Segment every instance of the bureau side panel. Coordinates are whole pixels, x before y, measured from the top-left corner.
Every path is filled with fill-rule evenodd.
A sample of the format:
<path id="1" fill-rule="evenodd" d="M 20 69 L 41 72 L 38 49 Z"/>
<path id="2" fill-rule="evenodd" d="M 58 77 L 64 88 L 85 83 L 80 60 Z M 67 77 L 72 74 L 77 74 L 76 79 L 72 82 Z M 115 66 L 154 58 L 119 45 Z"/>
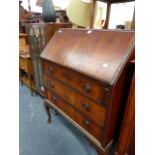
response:
<path id="1" fill-rule="evenodd" d="M 114 132 L 116 128 L 116 122 L 118 114 L 119 107 L 122 95 L 124 80 L 124 72 L 123 72 L 120 77 L 115 86 L 112 88 L 111 93 L 110 95 L 109 93 L 109 104 L 107 108 L 107 110 L 105 126 L 102 137 L 102 144 L 103 148 L 106 148 L 109 143 L 114 139 Z"/>
<path id="2" fill-rule="evenodd" d="M 128 100 L 127 106 L 126 108 L 124 117 L 123 122 L 121 127 L 121 131 L 119 137 L 117 148 L 115 154 L 117 155 L 121 155 L 126 154 L 126 153 L 130 155 L 134 155 L 135 153 L 135 76 L 133 76 L 132 84 L 131 86 L 129 95 Z"/>

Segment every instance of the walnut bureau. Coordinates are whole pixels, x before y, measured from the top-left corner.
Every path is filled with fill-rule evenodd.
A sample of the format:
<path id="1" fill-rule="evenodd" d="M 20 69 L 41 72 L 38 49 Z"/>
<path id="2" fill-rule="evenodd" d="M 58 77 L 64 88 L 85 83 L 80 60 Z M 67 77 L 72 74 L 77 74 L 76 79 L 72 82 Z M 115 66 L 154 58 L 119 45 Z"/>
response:
<path id="1" fill-rule="evenodd" d="M 119 112 L 119 107 L 121 100 L 125 78 L 125 68 L 133 54 L 134 50 L 134 32 L 128 31 L 97 30 L 72 29 L 66 28 L 68 29 L 58 29 L 43 51 L 41 55 L 43 70 L 43 81 L 45 89 L 45 100 L 44 104 L 48 115 L 48 121 L 51 122 L 51 116 L 49 110 L 51 107 L 55 109 L 66 118 L 91 140 L 94 144 L 102 150 L 104 154 L 110 147 L 114 139 L 114 134 L 117 123 L 117 116 Z"/>

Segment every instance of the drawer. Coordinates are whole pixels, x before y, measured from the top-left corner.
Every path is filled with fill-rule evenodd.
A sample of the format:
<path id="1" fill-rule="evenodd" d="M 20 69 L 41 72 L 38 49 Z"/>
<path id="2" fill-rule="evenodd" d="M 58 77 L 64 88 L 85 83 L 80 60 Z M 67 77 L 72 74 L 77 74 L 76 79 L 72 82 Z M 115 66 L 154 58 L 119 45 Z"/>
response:
<path id="1" fill-rule="evenodd" d="M 46 89 L 45 94 L 46 98 L 48 99 L 65 113 L 73 120 L 77 123 L 88 132 L 94 137 L 100 141 L 101 138 L 102 128 L 98 127 L 94 124 L 93 123 L 89 118 L 89 120 L 85 118 L 79 113 L 77 111 L 67 104 L 59 97 L 55 94 L 47 90 Z"/>
<path id="2" fill-rule="evenodd" d="M 52 76 L 55 77 L 60 80 L 71 86 L 75 89 L 76 89 L 84 94 L 89 97 L 97 101 L 97 102 L 101 102 L 103 100 L 101 99 L 107 98 L 103 96 L 107 95 L 103 92 L 103 89 L 100 83 L 81 74 L 77 73 L 74 71 L 65 68 L 50 62 L 45 62 L 44 60 L 43 65 L 44 69 L 44 73 L 47 74 L 52 77 Z"/>
<path id="3" fill-rule="evenodd" d="M 32 73 L 32 68 L 31 65 L 30 67 L 31 63 L 29 58 L 25 58 L 19 57 L 19 67 L 25 71 L 30 73 L 31 71 Z"/>
<path id="4" fill-rule="evenodd" d="M 25 70 L 26 72 L 28 69 L 28 64 L 27 66 L 28 62 L 27 59 L 19 57 L 19 67 Z"/>
<path id="5" fill-rule="evenodd" d="M 73 106 L 78 110 L 80 111 L 85 115 L 90 118 L 96 123 L 101 126 L 105 125 L 104 124 L 105 116 L 106 109 L 102 106 L 100 104 L 96 103 L 91 100 L 87 98 L 81 94 L 73 90 L 69 87 L 67 85 L 63 84 L 59 81 L 53 78 L 49 77 L 45 75 L 44 76 L 44 86 L 49 89 L 51 90 L 60 96 L 66 101 Z"/>

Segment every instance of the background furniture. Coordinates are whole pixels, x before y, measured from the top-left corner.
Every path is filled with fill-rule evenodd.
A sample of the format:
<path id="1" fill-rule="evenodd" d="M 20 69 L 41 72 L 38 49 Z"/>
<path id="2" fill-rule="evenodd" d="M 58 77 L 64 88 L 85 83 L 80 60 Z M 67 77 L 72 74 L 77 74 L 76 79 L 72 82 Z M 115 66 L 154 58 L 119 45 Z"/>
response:
<path id="1" fill-rule="evenodd" d="M 31 57 L 30 56 L 30 51 L 28 41 L 28 35 L 24 33 L 20 33 L 19 36 L 19 79 L 20 79 L 22 86 L 23 84 L 23 83 L 30 88 L 31 92 L 32 96 L 35 89 L 33 77 Z"/>
<path id="2" fill-rule="evenodd" d="M 31 57 L 33 69 L 33 73 L 35 82 L 35 86 L 37 91 L 38 92 L 42 95 L 44 95 L 44 89 L 42 79 L 42 66 L 41 64 L 40 55 L 46 45 L 57 29 L 63 27 L 71 27 L 71 24 L 65 23 L 30 23 L 32 24 L 27 24 L 27 30 L 29 41 L 30 49 L 31 53 Z"/>
<path id="3" fill-rule="evenodd" d="M 28 42 L 28 35 L 24 33 L 20 33 L 19 36 L 19 54 L 31 53 L 30 52 Z"/>
<path id="4" fill-rule="evenodd" d="M 32 66 L 30 54 L 20 54 L 19 59 L 19 77 L 22 84 L 24 83 L 24 84 L 30 88 L 31 92 L 32 96 L 33 95 L 33 91 L 35 91 L 34 80 L 33 81 Z"/>
<path id="5" fill-rule="evenodd" d="M 43 75 L 45 90 L 45 106 L 48 116 L 48 120 L 50 123 L 51 119 L 49 108 L 52 107 L 55 109 L 79 129 L 101 150 L 100 154 L 105 154 L 110 149 L 115 138 L 115 130 L 117 125 L 117 118 L 123 96 L 124 86 L 126 79 L 126 67 L 134 53 L 134 32 L 120 31 L 109 31 L 77 29 L 78 30 L 70 29 L 60 29 L 55 34 L 50 42 L 46 46 L 41 55 L 43 67 Z"/>

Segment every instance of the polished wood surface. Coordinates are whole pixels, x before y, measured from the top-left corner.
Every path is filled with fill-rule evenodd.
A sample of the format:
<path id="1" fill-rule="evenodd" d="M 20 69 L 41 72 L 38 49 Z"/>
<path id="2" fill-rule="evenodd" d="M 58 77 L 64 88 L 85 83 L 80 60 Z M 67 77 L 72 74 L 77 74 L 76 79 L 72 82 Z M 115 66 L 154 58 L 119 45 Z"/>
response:
<path id="1" fill-rule="evenodd" d="M 132 51 L 131 49 L 134 47 L 134 32 L 123 31 L 99 30 L 88 30 L 80 29 L 82 30 L 63 29 L 59 29 L 52 38 L 47 45 L 40 56 L 43 58 L 72 69 L 76 71 L 112 85 L 115 83 L 120 73 L 124 67 L 124 65 Z"/>
<path id="2" fill-rule="evenodd" d="M 44 70 L 44 74 L 47 74 L 47 76 L 53 77 L 58 79 L 62 81 L 66 84 L 70 85 L 71 87 L 75 88 L 88 97 L 92 99 L 97 102 L 102 104 L 102 99 L 106 100 L 105 95 L 106 97 L 106 90 L 105 92 L 102 86 L 101 87 L 101 82 L 93 80 L 90 78 L 88 78 L 88 77 L 78 73 L 69 69 L 67 69 L 59 65 L 57 65 L 48 61 L 42 61 L 42 63 Z M 85 87 L 89 85 L 90 90 L 85 90 Z"/>
<path id="3" fill-rule="evenodd" d="M 53 91 L 63 98 L 69 103 L 74 106 L 77 110 L 79 110 L 85 114 L 88 117 L 92 119 L 101 126 L 103 126 L 105 117 L 105 108 L 104 108 L 91 100 L 83 96 L 81 96 L 81 94 L 75 91 L 66 85 L 53 78 L 53 79 L 48 78 L 50 77 L 44 76 L 44 86 L 52 91 Z M 97 111 L 97 115 L 96 113 Z"/>
<path id="4" fill-rule="evenodd" d="M 28 35 L 24 33 L 20 33 L 19 36 L 19 54 L 23 54 L 30 53 L 28 41 Z"/>
<path id="5" fill-rule="evenodd" d="M 126 79 L 124 71 L 123 71 L 121 75 L 114 86 L 109 91 L 109 96 L 107 111 L 106 115 L 105 124 L 106 124 L 104 130 L 102 137 L 102 145 L 105 146 L 113 140 L 115 139 L 115 131 L 117 128 L 117 119 L 119 112 L 120 107 L 123 95 L 124 89 L 124 82 Z"/>
<path id="6" fill-rule="evenodd" d="M 132 82 L 128 99 L 128 101 L 124 117 L 124 119 L 121 130 L 118 142 L 118 145 L 116 150 L 115 155 L 125 155 L 123 154 L 134 155 L 135 153 L 135 76 L 134 74 L 132 81 Z"/>
<path id="7" fill-rule="evenodd" d="M 134 58 L 134 32 L 116 31 L 86 30 L 78 29 L 80 30 L 68 29 L 59 29 L 51 39 L 43 51 L 41 55 L 43 70 L 43 76 L 44 86 L 46 91 L 45 96 L 45 105 L 48 116 L 48 121 L 51 122 L 50 110 L 50 106 L 57 110 L 72 123 L 82 131 L 96 146 L 100 148 L 100 154 L 106 154 L 107 150 L 110 150 L 116 136 L 116 131 L 118 123 L 118 118 L 121 104 L 125 104 L 125 97 L 123 92 L 128 88 L 125 86 L 127 78 L 126 69 L 131 59 Z"/>
<path id="8" fill-rule="evenodd" d="M 51 100 L 53 104 L 54 103 L 55 104 L 66 113 L 67 113 L 69 117 L 70 117 L 79 124 L 85 129 L 92 134 L 95 138 L 100 139 L 101 137 L 101 129 L 92 122 L 91 119 L 86 118 L 84 117 L 73 108 L 69 106 L 59 97 L 55 94 L 50 92 L 51 91 L 47 91 L 47 99 Z"/>
<path id="9" fill-rule="evenodd" d="M 23 58 L 20 57 L 19 60 L 19 64 L 20 68 L 21 68 L 27 72 L 28 72 L 28 61 L 30 60 Z M 32 74 L 32 69 L 31 72 Z"/>

